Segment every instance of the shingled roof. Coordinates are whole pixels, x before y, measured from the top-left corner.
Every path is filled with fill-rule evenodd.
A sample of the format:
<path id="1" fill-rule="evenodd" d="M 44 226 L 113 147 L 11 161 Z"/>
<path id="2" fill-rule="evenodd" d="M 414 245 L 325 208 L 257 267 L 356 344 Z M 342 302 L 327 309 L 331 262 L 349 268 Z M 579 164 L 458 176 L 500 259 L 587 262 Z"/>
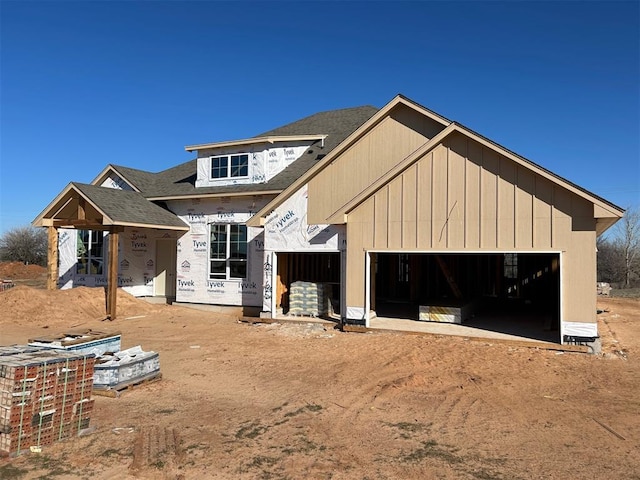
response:
<path id="1" fill-rule="evenodd" d="M 217 186 L 213 187 L 195 187 L 197 160 L 194 159 L 158 173 L 152 173 L 116 165 L 111 166 L 147 198 L 156 200 L 186 196 L 241 194 L 279 193 L 308 170 L 321 158 L 341 142 L 377 112 L 377 108 L 370 106 L 357 107 L 321 112 L 252 137 L 252 138 L 303 135 L 327 135 L 323 142 L 317 141 L 297 160 L 269 181 L 265 183 Z"/>
<path id="2" fill-rule="evenodd" d="M 83 228 L 100 228 L 108 226 L 133 226 L 137 227 L 187 231 L 189 226 L 173 213 L 144 197 L 141 193 L 134 191 L 109 188 L 96 185 L 71 182 L 67 186 L 32 223 L 35 226 L 57 226 Z M 90 214 L 80 216 L 80 210 Z"/>
<path id="3" fill-rule="evenodd" d="M 113 189 L 92 185 L 72 182 L 71 185 L 85 196 L 90 199 L 100 212 L 109 218 L 112 223 L 119 225 L 132 225 L 153 227 L 157 226 L 172 227 L 180 229 L 189 229 L 186 224 L 174 214 L 152 202 L 148 201 L 142 194 L 133 191 Z"/>

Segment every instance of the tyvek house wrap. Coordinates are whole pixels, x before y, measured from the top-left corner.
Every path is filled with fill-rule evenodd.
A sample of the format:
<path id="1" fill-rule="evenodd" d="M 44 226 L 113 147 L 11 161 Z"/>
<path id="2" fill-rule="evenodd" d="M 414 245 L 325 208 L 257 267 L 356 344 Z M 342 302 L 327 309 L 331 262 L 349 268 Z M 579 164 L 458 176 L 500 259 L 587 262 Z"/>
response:
<path id="1" fill-rule="evenodd" d="M 134 296 L 152 296 L 154 292 L 154 279 L 156 271 L 156 239 L 176 238 L 176 233 L 150 229 L 143 229 L 128 227 L 120 234 L 118 250 L 118 286 Z M 102 274 L 78 274 L 76 265 L 78 252 L 78 230 L 70 229 L 60 229 L 58 238 L 59 256 L 59 275 L 58 284 L 59 288 L 64 289 L 81 286 L 96 287 L 103 287 L 107 285 L 108 237 L 107 232 L 95 232 L 104 236 L 102 258 Z"/>
<path id="2" fill-rule="evenodd" d="M 177 273 L 176 300 L 180 302 L 232 305 L 258 306 L 262 305 L 262 281 L 264 244 L 262 228 L 247 228 L 247 276 L 243 279 L 222 279 L 209 277 L 209 224 L 244 224 L 255 212 L 266 204 L 269 198 L 255 197 L 229 197 L 221 199 L 193 199 L 186 201 L 172 201 L 168 207 L 190 226 L 190 231 L 178 239 L 177 256 Z"/>
<path id="3" fill-rule="evenodd" d="M 308 203 L 307 184 L 306 184 L 296 192 L 271 213 L 266 219 L 264 229 L 264 245 L 265 253 L 264 258 L 263 287 L 264 294 L 263 311 L 272 311 L 272 298 L 274 275 L 273 267 L 275 263 L 274 253 L 281 252 L 309 253 L 314 252 L 338 252 L 346 249 L 346 233 L 343 225 L 308 225 L 307 220 L 307 207 Z"/>
<path id="4" fill-rule="evenodd" d="M 291 145 L 279 146 L 253 145 L 244 149 L 239 149 L 235 147 L 202 150 L 198 152 L 196 187 L 265 183 L 275 176 L 301 156 L 309 146 L 309 143 L 298 143 Z M 211 178 L 211 157 L 222 155 L 240 155 L 249 154 L 248 176 L 235 178 Z"/>
<path id="5" fill-rule="evenodd" d="M 287 251 L 294 252 L 302 250 L 310 251 L 327 250 L 337 251 L 345 249 L 346 243 L 343 225 L 308 225 L 307 220 L 308 186 L 306 184 L 292 195 L 268 216 L 265 222 L 265 249 L 271 251 Z"/>

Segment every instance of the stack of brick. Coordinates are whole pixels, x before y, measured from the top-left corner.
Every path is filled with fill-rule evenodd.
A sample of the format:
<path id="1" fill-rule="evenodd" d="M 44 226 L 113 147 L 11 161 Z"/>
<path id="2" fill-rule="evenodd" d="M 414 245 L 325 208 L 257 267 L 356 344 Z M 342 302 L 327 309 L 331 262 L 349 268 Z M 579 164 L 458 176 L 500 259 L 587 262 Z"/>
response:
<path id="1" fill-rule="evenodd" d="M 15 284 L 10 280 L 0 280 L 0 292 L 7 290 L 11 288 L 15 287 Z"/>
<path id="2" fill-rule="evenodd" d="M 17 454 L 32 447 L 38 447 L 51 444 L 59 440 L 76 436 L 84 429 L 88 428 L 94 403 L 91 398 L 95 358 L 92 354 L 87 354 L 50 350 L 43 350 L 27 346 L 21 347 L 0 347 L 0 454 L 6 455 Z"/>
<path id="3" fill-rule="evenodd" d="M 290 295 L 290 306 L 289 313 L 292 315 L 303 315 L 316 317 L 328 314 L 329 296 L 329 290 L 325 288 L 324 284 L 311 282 L 297 281 L 291 284 Z"/>

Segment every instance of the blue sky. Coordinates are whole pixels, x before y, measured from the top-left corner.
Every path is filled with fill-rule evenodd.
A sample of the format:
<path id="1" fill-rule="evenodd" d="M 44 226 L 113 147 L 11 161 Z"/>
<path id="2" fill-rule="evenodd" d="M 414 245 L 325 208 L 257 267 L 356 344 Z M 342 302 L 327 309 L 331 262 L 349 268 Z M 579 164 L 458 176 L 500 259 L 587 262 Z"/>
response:
<path id="1" fill-rule="evenodd" d="M 1 1 L 0 6 L 0 232 L 30 223 L 70 181 L 89 183 L 110 163 L 157 172 L 193 158 L 184 145 L 245 138 L 320 111 L 368 104 L 381 107 L 399 93 L 451 119 L 455 120 L 552 171 L 622 207 L 640 205 L 640 2 L 276 2 L 44 1 Z"/>

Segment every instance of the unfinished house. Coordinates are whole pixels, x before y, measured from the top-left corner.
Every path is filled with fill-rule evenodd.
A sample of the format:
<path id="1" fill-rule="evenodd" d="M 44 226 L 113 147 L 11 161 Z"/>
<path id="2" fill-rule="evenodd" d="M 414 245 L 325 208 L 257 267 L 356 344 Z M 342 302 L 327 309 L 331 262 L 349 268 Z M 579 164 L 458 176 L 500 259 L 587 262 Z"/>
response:
<path id="1" fill-rule="evenodd" d="M 596 317 L 596 237 L 621 217 L 623 210 L 488 139 L 399 95 L 248 221 L 250 225 L 264 225 L 266 258 L 273 271 L 269 289 L 277 294 L 271 299 L 270 316 L 276 316 L 290 308 L 293 284 L 298 281 L 329 284 L 339 292 L 341 321 L 371 327 L 380 317 L 471 325 L 558 343 L 574 341 L 594 342 L 598 337 Z M 287 219 L 300 217 L 296 231 L 319 232 L 338 230 L 337 249 L 332 253 L 320 251 L 311 237 L 306 244 L 289 247 L 281 241 L 291 228 Z"/>
<path id="2" fill-rule="evenodd" d="M 115 285 L 138 297 L 152 297 L 163 300 L 234 308 L 244 315 L 258 315 L 268 294 L 265 290 L 264 234 L 262 228 L 247 227 L 247 220 L 274 198 L 373 115 L 378 109 L 366 106 L 319 113 L 252 138 L 187 146 L 185 150 L 195 153 L 195 159 L 158 173 L 153 173 L 116 165 L 108 165 L 90 184 L 70 183 L 34 221 L 33 225 L 49 227 L 49 262 L 50 288 L 70 288 L 78 286 L 101 287 Z M 113 317 L 115 312 L 106 312 Z"/>
<path id="3" fill-rule="evenodd" d="M 423 107 L 399 95 L 381 109 L 362 107 L 320 113 L 248 139 L 186 146 L 198 158 L 157 174 L 109 164 L 90 185 L 70 184 L 33 223 L 48 227 L 58 262 L 50 262 L 51 277 L 62 288 L 104 285 L 108 269 L 117 271 L 117 283 L 135 295 L 164 298 L 180 302 L 240 308 L 244 314 L 275 318 L 283 316 L 321 316 L 341 323 L 373 327 L 378 320 L 457 324 L 514 333 L 555 343 L 596 341 L 596 237 L 621 217 L 624 210 L 482 136 Z M 113 234 L 120 235 L 111 252 L 105 247 Z"/>

